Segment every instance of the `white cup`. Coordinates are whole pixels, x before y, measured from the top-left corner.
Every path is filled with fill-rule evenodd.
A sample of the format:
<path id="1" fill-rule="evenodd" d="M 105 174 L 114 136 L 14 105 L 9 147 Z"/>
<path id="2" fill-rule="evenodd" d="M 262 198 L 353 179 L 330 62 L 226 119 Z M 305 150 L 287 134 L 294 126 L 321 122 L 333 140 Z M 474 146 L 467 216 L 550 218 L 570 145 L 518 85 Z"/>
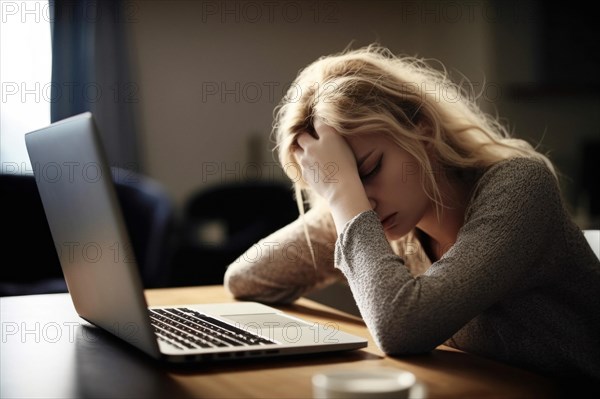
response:
<path id="1" fill-rule="evenodd" d="M 408 399 L 412 388 L 417 384 L 416 376 L 412 373 L 404 370 L 388 368 L 373 368 L 375 369 L 355 370 L 340 370 L 317 374 L 312 377 L 313 391 L 313 398 L 318 399 L 386 399 L 390 398 L 399 399 Z"/>

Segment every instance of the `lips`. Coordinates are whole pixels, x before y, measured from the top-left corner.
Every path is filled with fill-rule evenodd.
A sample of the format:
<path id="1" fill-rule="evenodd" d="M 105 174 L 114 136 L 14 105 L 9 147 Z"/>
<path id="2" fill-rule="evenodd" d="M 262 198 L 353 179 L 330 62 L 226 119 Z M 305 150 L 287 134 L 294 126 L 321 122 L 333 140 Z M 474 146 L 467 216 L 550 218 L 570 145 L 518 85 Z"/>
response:
<path id="1" fill-rule="evenodd" d="M 392 213 L 394 214 L 389 215 L 382 219 L 381 220 L 382 227 L 386 230 L 391 227 L 394 226 L 397 213 Z"/>

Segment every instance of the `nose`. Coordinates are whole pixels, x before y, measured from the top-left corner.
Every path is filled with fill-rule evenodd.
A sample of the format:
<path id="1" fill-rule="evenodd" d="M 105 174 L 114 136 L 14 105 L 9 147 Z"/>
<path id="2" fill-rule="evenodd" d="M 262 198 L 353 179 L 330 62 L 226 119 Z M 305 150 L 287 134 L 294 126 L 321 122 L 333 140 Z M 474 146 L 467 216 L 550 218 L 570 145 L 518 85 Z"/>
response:
<path id="1" fill-rule="evenodd" d="M 365 194 L 366 194 L 369 201 L 370 205 L 373 210 L 376 210 L 378 204 L 377 203 L 375 190 L 368 184 L 364 184 Z"/>
<path id="2" fill-rule="evenodd" d="M 375 210 L 377 205 L 376 201 L 372 198 L 368 198 L 369 200 L 370 205 L 373 210 Z"/>

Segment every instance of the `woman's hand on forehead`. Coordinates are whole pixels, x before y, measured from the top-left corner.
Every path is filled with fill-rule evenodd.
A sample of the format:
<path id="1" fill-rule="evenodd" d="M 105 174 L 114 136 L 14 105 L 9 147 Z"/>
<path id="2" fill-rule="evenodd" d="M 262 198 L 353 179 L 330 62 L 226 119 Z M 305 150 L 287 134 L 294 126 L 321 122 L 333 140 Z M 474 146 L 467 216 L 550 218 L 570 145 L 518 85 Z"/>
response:
<path id="1" fill-rule="evenodd" d="M 343 186 L 351 180 L 360 181 L 356 164 L 356 160 L 351 148 L 345 139 L 331 127 L 321 123 L 316 123 L 314 136 L 307 132 L 301 133 L 297 138 L 297 148 L 295 152 L 296 158 L 302 170 L 302 176 L 308 185 L 326 200 L 330 201 L 335 199 L 339 190 L 343 190 Z"/>
<path id="2" fill-rule="evenodd" d="M 312 135 L 308 132 L 301 133 L 297 138 L 297 144 L 294 154 L 302 170 L 303 179 L 313 190 L 327 201 L 336 220 L 336 212 L 344 215 L 342 219 L 355 216 L 356 209 L 367 210 L 371 208 L 365 193 L 358 171 L 356 158 L 348 142 L 333 128 L 317 120 L 315 124 L 316 135 Z"/>

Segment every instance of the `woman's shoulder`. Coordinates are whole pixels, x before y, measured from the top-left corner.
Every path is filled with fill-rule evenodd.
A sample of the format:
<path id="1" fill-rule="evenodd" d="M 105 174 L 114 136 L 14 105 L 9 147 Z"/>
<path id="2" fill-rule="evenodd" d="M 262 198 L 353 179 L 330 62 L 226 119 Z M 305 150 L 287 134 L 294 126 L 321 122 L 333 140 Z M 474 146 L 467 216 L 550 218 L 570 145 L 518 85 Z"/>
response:
<path id="1" fill-rule="evenodd" d="M 499 186 L 505 189 L 518 189 L 521 191 L 539 190 L 544 188 L 553 190 L 558 188 L 555 174 L 545 162 L 539 159 L 522 157 L 516 157 L 503 160 L 496 163 L 483 170 L 476 184 L 476 189 L 480 191 L 486 188 L 494 188 Z"/>
<path id="2" fill-rule="evenodd" d="M 500 176 L 504 179 L 512 179 L 519 180 L 523 178 L 549 176 L 554 177 L 553 172 L 545 162 L 539 159 L 527 157 L 515 157 L 502 160 L 490 166 L 483 171 L 482 178 L 483 180 L 486 176 L 489 179 Z"/>
<path id="3" fill-rule="evenodd" d="M 474 187 L 471 202 L 471 207 L 486 206 L 512 206 L 529 204 L 553 203 L 558 204 L 562 202 L 557 178 L 554 173 L 544 161 L 534 158 L 518 157 L 500 161 L 482 171 Z"/>

